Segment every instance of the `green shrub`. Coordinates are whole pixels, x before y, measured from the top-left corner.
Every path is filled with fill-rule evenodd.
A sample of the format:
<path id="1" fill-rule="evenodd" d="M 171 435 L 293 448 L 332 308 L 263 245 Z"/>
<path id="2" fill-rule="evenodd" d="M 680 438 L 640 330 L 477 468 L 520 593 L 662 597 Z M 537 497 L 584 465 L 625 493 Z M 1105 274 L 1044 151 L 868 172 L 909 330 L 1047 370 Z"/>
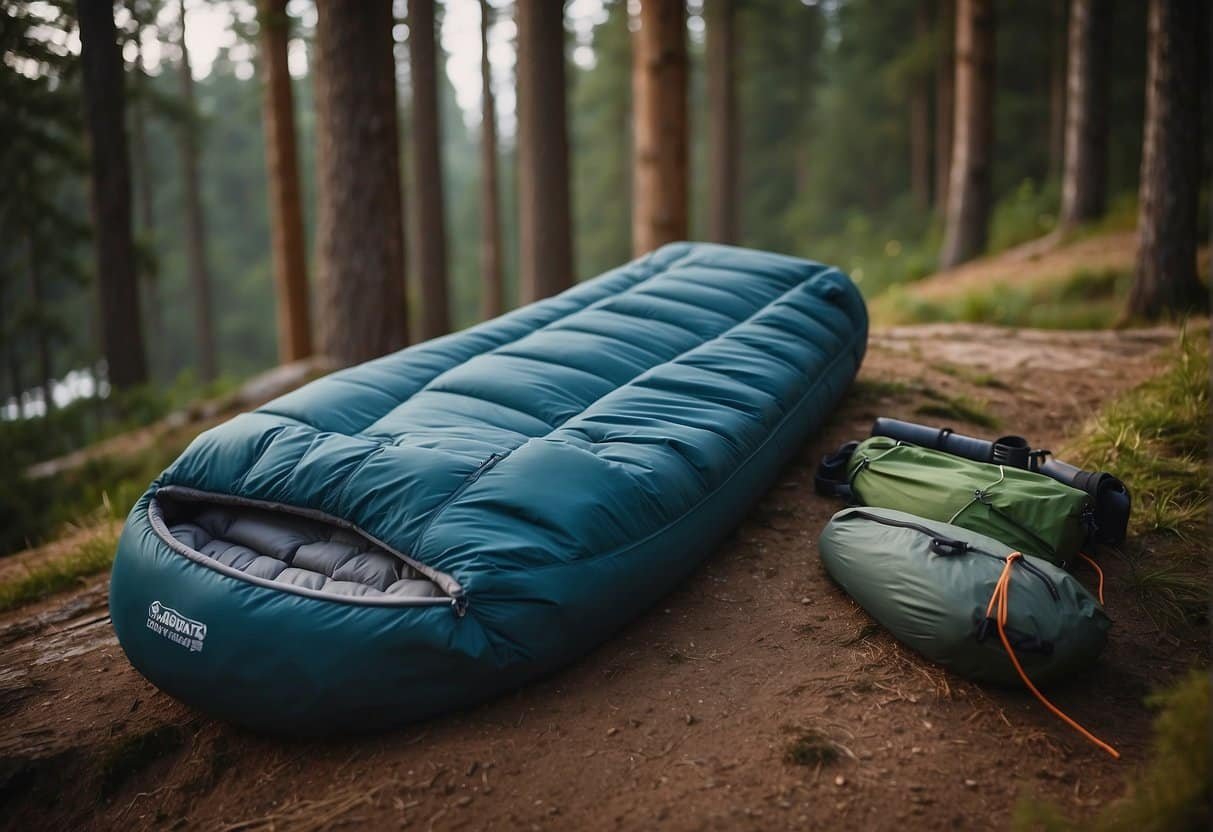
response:
<path id="1" fill-rule="evenodd" d="M 1070 819 L 1058 806 L 1023 799 L 1018 805 L 1013 816 L 1013 828 L 1017 830 L 1045 830 L 1049 832 L 1075 832 L 1081 829 L 1096 832 L 1170 832 L 1174 830 L 1207 830 L 1210 826 L 1211 802 L 1210 730 L 1210 676 L 1206 670 L 1194 670 L 1177 684 L 1147 699 L 1147 704 L 1159 711 L 1154 723 L 1153 747 L 1149 762 L 1123 798 L 1109 805 L 1094 818 L 1081 822 Z"/>

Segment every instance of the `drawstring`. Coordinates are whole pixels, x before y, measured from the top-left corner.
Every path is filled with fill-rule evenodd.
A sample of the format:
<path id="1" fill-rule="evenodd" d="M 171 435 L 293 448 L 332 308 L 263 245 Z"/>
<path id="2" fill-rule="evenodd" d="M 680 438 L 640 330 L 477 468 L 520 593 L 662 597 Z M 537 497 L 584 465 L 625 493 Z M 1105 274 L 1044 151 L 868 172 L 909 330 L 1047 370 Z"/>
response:
<path id="1" fill-rule="evenodd" d="M 1103 592 L 1104 582 L 1104 575 L 1101 568 L 1094 559 L 1082 552 L 1078 552 L 1079 556 L 1085 560 L 1095 571 L 1098 577 L 1097 594 L 1101 606 L 1105 605 Z"/>
<path id="2" fill-rule="evenodd" d="M 1115 748 L 1099 739 L 1063 712 L 1047 699 L 1034 685 L 1022 667 L 1005 633 L 1009 604 L 1009 590 L 1013 565 L 1024 556 L 1018 552 L 1013 552 L 1006 557 L 1004 568 L 996 584 L 986 612 L 987 619 L 996 613 L 995 619 L 1000 639 L 1013 665 L 1024 683 L 1046 708 L 1073 728 L 1091 742 L 1102 749 L 1116 759 L 1120 759 L 1120 754 Z"/>

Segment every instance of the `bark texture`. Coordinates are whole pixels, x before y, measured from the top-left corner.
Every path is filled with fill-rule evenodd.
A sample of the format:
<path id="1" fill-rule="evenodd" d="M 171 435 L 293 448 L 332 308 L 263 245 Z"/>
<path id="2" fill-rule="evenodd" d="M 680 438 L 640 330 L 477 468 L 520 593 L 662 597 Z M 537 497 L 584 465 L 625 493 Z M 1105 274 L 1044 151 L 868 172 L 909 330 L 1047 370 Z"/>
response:
<path id="1" fill-rule="evenodd" d="M 737 63 L 736 0 L 707 0 L 705 7 L 706 23 L 706 50 L 709 115 L 709 161 L 710 179 L 709 234 L 712 241 L 734 245 L 739 239 L 739 214 L 738 193 L 739 169 L 738 112 L 736 90 Z"/>
<path id="2" fill-rule="evenodd" d="M 1208 308 L 1208 292 L 1197 277 L 1197 214 L 1201 134 L 1200 73 L 1208 71 L 1208 65 L 1201 60 L 1202 38 L 1208 37 L 1208 5 L 1182 0 L 1151 0 L 1148 12 L 1148 55 L 1144 136 L 1140 181 L 1138 226 L 1139 246 L 1135 277 L 1128 303 L 1129 314 L 1150 319 Z"/>
<path id="3" fill-rule="evenodd" d="M 192 295 L 199 377 L 205 382 L 213 380 L 217 374 L 217 362 L 213 321 L 211 279 L 206 243 L 207 239 L 205 213 L 202 201 L 199 167 L 198 119 L 194 93 L 194 84 L 186 41 L 186 0 L 179 0 L 180 27 L 181 91 L 184 116 L 179 134 L 183 189 L 187 263 Z"/>
<path id="4" fill-rule="evenodd" d="M 1049 117 L 1049 160 L 1048 177 L 1052 180 L 1060 179 L 1063 171 L 1065 149 L 1068 33 L 1066 11 L 1069 0 L 1051 0 L 1050 28 Z"/>
<path id="5" fill-rule="evenodd" d="M 90 150 L 91 196 L 102 350 L 108 364 L 108 382 L 116 388 L 126 388 L 147 382 L 147 367 L 142 336 L 139 297 L 132 230 L 131 182 L 124 114 L 123 66 L 110 3 L 80 1 L 77 11 L 80 30 L 85 117 Z"/>
<path id="6" fill-rule="evenodd" d="M 288 64 L 290 22 L 286 8 L 287 0 L 260 0 L 259 12 L 263 85 L 263 109 L 269 188 L 271 233 L 276 301 L 277 338 L 279 361 L 285 363 L 305 358 L 313 353 L 301 193 L 294 111 L 293 87 Z"/>
<path id="7" fill-rule="evenodd" d="M 909 121 L 911 190 L 916 206 L 923 211 L 930 207 L 931 196 L 931 132 L 930 109 L 930 76 L 917 70 L 911 79 L 908 99 Z M 929 37 L 931 25 L 929 0 L 918 0 L 914 13 L 914 38 L 917 43 Z"/>
<path id="8" fill-rule="evenodd" d="M 498 147 L 495 100 L 488 48 L 488 34 L 492 19 L 491 8 L 486 0 L 479 0 L 481 17 L 480 33 L 482 97 L 481 155 L 482 163 L 481 204 L 482 318 L 489 319 L 504 312 L 504 285 L 499 200 Z"/>
<path id="9" fill-rule="evenodd" d="M 152 164 L 149 155 L 146 132 L 147 116 L 148 77 L 144 65 L 140 29 L 135 36 L 136 54 L 133 75 L 135 87 L 135 98 L 131 107 L 131 134 L 132 169 L 136 199 L 140 244 L 146 249 L 142 256 L 137 255 L 137 264 L 147 325 L 147 337 L 153 343 L 161 343 L 164 335 L 163 322 L 159 288 L 159 276 L 156 269 L 154 248 L 156 229 Z M 154 370 L 154 359 L 151 363 Z"/>
<path id="10" fill-rule="evenodd" d="M 643 0 L 640 6 L 639 27 L 633 37 L 634 169 L 632 231 L 634 254 L 641 255 L 670 242 L 688 237 L 688 66 L 686 41 L 685 6 L 682 0 Z"/>
<path id="11" fill-rule="evenodd" d="M 937 0 L 936 21 L 938 45 L 936 53 L 935 84 L 935 185 L 934 190 L 936 211 L 945 216 L 949 189 L 954 125 L 954 86 L 955 76 L 954 29 L 955 11 L 954 0 Z"/>
<path id="12" fill-rule="evenodd" d="M 994 0 L 957 0 L 956 43 L 955 124 L 944 241 L 940 261 L 941 268 L 948 268 L 973 258 L 983 251 L 986 244 L 991 206 L 995 37 Z"/>
<path id="13" fill-rule="evenodd" d="M 420 340 L 425 340 L 446 334 L 450 329 L 447 283 L 447 251 L 441 151 L 441 128 L 438 98 L 437 48 L 435 37 L 435 0 L 409 0 L 409 37 L 408 46 L 412 91 L 412 170 L 415 228 L 413 265 L 417 273 L 421 308 L 418 320 Z"/>
<path id="14" fill-rule="evenodd" d="M 552 0 L 519 0 L 516 4 L 517 44 L 518 178 L 519 206 L 519 290 L 524 304 L 559 292 L 573 284 L 570 181 L 564 49 L 563 3 Z"/>
<path id="15" fill-rule="evenodd" d="M 354 364 L 401 348 L 409 342 L 405 293 L 404 211 L 399 164 L 399 135 L 391 0 L 367 0 L 355 4 L 337 0 L 319 0 L 314 57 L 316 64 L 318 202 L 316 258 L 318 278 L 319 344 L 323 353 L 344 364 Z"/>
<path id="16" fill-rule="evenodd" d="M 1105 210 L 1108 148 L 1107 55 L 1108 26 L 1110 7 L 1108 0 L 1071 0 L 1068 34 L 1067 87 L 1064 164 L 1060 222 L 1070 225 L 1091 221 L 1102 215 Z"/>

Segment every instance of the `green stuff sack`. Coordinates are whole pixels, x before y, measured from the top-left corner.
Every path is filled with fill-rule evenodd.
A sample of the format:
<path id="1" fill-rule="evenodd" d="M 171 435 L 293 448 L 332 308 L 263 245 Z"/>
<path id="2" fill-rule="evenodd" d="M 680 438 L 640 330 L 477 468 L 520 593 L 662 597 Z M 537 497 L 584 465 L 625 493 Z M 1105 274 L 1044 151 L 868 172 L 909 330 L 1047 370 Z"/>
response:
<path id="1" fill-rule="evenodd" d="M 946 453 L 898 442 L 878 435 L 858 444 L 846 467 L 854 501 L 865 505 L 898 510 L 969 529 L 999 540 L 1018 551 L 1065 566 L 1075 560 L 1093 525 L 1093 511 L 1088 494 L 1040 474 L 1013 467 L 972 461 Z"/>
<path id="2" fill-rule="evenodd" d="M 992 619 L 985 615 L 1011 547 L 974 531 L 888 509 L 856 507 L 836 513 L 820 535 L 820 555 L 827 572 L 864 609 L 899 640 L 932 661 L 972 680 L 1002 684 L 1021 684 Z M 1071 676 L 1096 660 L 1105 643 L 1110 621 L 1094 596 L 1066 571 L 1044 560 L 1025 555 L 1011 566 L 1006 633 L 1021 665 L 1034 683 L 1046 683 Z"/>

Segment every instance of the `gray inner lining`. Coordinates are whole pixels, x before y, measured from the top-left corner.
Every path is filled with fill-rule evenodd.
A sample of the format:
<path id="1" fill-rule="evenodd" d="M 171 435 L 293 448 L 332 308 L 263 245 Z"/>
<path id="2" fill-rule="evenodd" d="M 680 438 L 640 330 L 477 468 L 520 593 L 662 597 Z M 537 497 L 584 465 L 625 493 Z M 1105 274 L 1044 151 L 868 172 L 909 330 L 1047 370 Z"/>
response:
<path id="1" fill-rule="evenodd" d="M 448 598 L 439 586 L 396 555 L 355 532 L 310 518 L 247 506 L 187 501 L 164 501 L 165 522 L 171 535 L 182 545 L 222 565 L 260 579 L 333 595 L 367 597 Z"/>

